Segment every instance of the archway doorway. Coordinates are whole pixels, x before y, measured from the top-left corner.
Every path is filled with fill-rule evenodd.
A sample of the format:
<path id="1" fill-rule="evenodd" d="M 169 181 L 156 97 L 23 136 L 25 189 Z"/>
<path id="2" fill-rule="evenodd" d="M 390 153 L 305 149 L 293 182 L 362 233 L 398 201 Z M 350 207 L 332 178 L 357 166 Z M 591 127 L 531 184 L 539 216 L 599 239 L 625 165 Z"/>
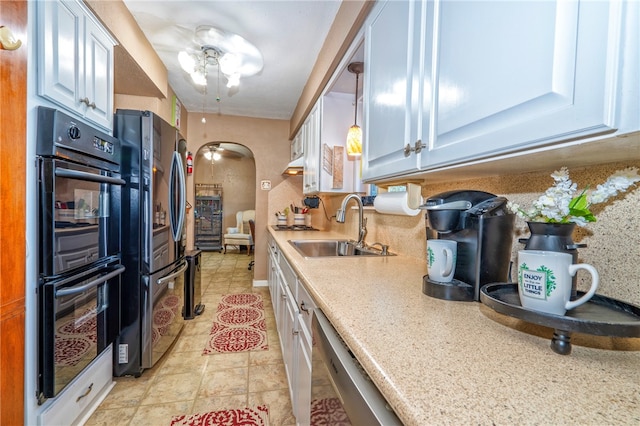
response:
<path id="1" fill-rule="evenodd" d="M 216 194 L 220 195 L 220 205 L 221 215 L 219 224 L 212 221 L 212 234 L 219 234 L 220 241 L 227 228 L 236 226 L 236 212 L 246 210 L 255 210 L 256 178 L 256 170 L 255 161 L 252 151 L 245 146 L 234 142 L 218 141 L 210 141 L 200 147 L 194 158 L 194 192 L 197 205 L 199 196 L 204 196 Z M 217 250 L 222 248 L 214 244 L 206 244 L 202 247 L 198 247 L 198 226 L 195 230 L 195 247 L 203 249 Z M 201 232 L 208 232 L 208 230 L 201 230 Z M 200 241 L 206 240 L 200 237 Z"/>

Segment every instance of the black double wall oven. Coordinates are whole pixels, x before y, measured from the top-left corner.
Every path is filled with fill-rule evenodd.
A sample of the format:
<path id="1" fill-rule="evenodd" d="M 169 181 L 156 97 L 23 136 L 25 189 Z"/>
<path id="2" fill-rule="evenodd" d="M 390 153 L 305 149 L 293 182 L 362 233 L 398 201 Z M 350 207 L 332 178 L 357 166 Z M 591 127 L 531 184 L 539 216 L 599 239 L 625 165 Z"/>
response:
<path id="1" fill-rule="evenodd" d="M 121 237 L 120 208 L 123 180 L 120 176 L 120 144 L 118 140 L 55 109 L 38 106 L 37 127 L 38 229 L 40 245 L 38 249 L 38 370 L 37 396 L 40 403 L 58 394 L 116 339 L 120 326 L 120 275 L 126 270 L 121 264 Z"/>

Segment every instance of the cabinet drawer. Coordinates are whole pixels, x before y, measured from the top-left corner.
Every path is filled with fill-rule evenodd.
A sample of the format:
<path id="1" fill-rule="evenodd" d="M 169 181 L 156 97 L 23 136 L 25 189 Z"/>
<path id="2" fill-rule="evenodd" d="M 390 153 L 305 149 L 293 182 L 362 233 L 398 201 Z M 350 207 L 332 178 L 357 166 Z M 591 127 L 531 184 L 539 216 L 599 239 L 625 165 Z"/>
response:
<path id="1" fill-rule="evenodd" d="M 40 414 L 38 424 L 43 425 L 83 424 L 86 420 L 108 393 L 114 385 L 112 378 L 112 347 L 110 346 L 75 379 L 63 392 L 58 395 L 44 411 Z"/>

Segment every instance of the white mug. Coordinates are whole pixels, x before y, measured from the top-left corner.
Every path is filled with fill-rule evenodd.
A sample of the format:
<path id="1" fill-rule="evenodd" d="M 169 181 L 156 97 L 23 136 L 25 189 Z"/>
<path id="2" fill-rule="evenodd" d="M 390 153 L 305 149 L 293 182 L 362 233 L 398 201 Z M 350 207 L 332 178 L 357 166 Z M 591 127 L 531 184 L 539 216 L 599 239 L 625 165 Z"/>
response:
<path id="1" fill-rule="evenodd" d="M 429 279 L 434 281 L 447 283 L 452 281 L 455 271 L 457 252 L 457 242 L 452 240 L 430 239 L 427 242 L 427 263 Z"/>
<path id="2" fill-rule="evenodd" d="M 599 283 L 599 275 L 595 268 L 588 264 L 572 264 L 573 259 L 571 254 L 561 252 L 537 250 L 520 250 L 518 254 L 518 291 L 522 307 L 533 310 L 559 315 L 564 315 L 566 311 L 577 307 L 587 302 L 595 293 Z M 572 278 L 580 268 L 586 270 L 592 275 L 592 284 L 588 292 L 578 299 L 573 301 L 570 300 L 572 289 Z"/>

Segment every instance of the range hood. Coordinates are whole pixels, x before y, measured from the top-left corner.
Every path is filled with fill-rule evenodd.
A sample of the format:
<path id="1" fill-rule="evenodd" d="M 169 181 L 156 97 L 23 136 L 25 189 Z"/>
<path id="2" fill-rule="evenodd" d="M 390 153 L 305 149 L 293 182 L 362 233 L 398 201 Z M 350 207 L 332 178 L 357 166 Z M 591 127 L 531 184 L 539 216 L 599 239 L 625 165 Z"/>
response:
<path id="1" fill-rule="evenodd" d="M 303 156 L 300 157 L 290 162 L 283 172 L 283 175 L 300 175 L 303 173 L 304 167 L 304 160 Z"/>

